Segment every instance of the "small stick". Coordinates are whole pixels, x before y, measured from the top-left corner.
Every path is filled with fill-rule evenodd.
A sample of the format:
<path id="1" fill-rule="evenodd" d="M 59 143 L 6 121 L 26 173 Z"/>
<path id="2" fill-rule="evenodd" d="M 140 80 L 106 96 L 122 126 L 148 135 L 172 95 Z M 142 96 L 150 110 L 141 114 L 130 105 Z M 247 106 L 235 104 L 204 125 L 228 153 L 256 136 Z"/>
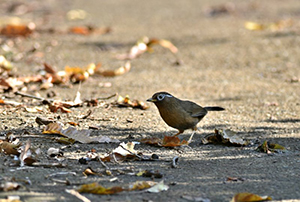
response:
<path id="1" fill-rule="evenodd" d="M 103 168 L 104 167 L 108 170 L 110 170 L 110 168 L 103 162 L 99 156 L 98 157 L 99 162 L 102 164 Z"/>
<path id="2" fill-rule="evenodd" d="M 14 93 L 16 94 L 14 95 L 19 95 L 23 97 L 26 97 L 34 99 L 41 100 L 41 101 L 46 100 L 50 102 L 55 100 L 51 99 L 46 99 L 41 97 L 33 96 L 35 95 L 26 94 L 18 91 Z"/>
<path id="3" fill-rule="evenodd" d="M 91 202 L 89 199 L 82 195 L 80 193 L 73 189 L 69 190 L 66 189 L 65 191 L 68 193 L 73 195 L 79 199 L 84 202 Z"/>
<path id="4" fill-rule="evenodd" d="M 178 163 L 179 158 L 180 157 L 176 156 L 172 159 L 172 163 L 171 166 L 172 168 L 176 168 Z"/>
<path id="5" fill-rule="evenodd" d="M 114 94 L 107 97 L 97 98 L 97 100 L 107 100 L 111 98 L 116 96 L 117 94 L 118 93 L 114 93 Z"/>
<path id="6" fill-rule="evenodd" d="M 137 154 L 134 153 L 127 149 L 122 146 L 124 145 L 120 145 L 120 147 L 121 147 L 126 151 L 130 153 L 132 155 L 137 157 L 138 159 L 143 160 L 143 158 Z"/>

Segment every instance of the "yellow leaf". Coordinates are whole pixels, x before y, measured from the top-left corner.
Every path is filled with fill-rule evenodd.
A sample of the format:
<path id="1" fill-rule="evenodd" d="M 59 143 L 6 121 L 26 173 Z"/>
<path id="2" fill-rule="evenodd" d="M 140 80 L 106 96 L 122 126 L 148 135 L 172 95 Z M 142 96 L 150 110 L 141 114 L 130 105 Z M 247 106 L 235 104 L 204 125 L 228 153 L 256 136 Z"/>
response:
<path id="1" fill-rule="evenodd" d="M 264 30 L 266 28 L 265 25 L 259 23 L 248 21 L 246 22 L 245 23 L 245 28 L 252 31 L 260 30 Z"/>
<path id="2" fill-rule="evenodd" d="M 140 172 L 135 175 L 137 176 L 143 176 L 143 174 L 147 171 L 144 170 L 142 171 L 140 171 Z"/>
<path id="3" fill-rule="evenodd" d="M 239 193 L 234 196 L 231 201 L 232 202 L 257 202 L 261 201 L 272 200 L 272 198 L 268 196 L 261 196 L 251 193 L 245 192 L 243 193 Z"/>
<path id="4" fill-rule="evenodd" d="M 149 188 L 157 184 L 156 182 L 150 181 L 136 181 L 136 182 L 130 185 L 129 186 L 128 191 L 139 190 L 141 190 Z"/>
<path id="5" fill-rule="evenodd" d="M 89 184 L 85 184 L 80 187 L 77 191 L 83 193 L 89 193 L 102 195 L 106 195 L 113 194 L 123 191 L 123 188 L 118 186 L 107 188 L 106 188 L 102 186 L 97 183 L 93 183 Z"/>

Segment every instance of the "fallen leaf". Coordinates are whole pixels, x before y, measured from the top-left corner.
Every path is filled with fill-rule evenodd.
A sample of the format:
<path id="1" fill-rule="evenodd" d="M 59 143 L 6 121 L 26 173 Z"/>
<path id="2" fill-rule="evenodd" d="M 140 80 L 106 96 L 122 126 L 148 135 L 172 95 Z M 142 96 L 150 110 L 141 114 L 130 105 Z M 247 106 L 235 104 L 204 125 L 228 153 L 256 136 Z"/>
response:
<path id="1" fill-rule="evenodd" d="M 97 172 L 92 169 L 92 168 L 89 167 L 87 168 L 83 171 L 83 175 L 87 176 L 94 175 L 98 176 L 102 176 L 102 174 Z"/>
<path id="2" fill-rule="evenodd" d="M 104 162 L 109 162 L 118 161 L 116 162 L 128 160 L 140 159 L 138 155 L 136 150 L 134 150 L 134 146 L 135 144 L 131 142 L 128 142 L 126 145 L 123 141 L 117 148 L 115 148 L 111 154 L 108 154 L 100 159 Z"/>
<path id="3" fill-rule="evenodd" d="M 83 35 L 87 35 L 96 34 L 100 35 L 102 34 L 106 34 L 110 32 L 111 32 L 111 28 L 109 27 L 99 28 L 92 26 L 88 25 L 86 26 L 76 26 L 72 27 L 69 29 L 69 33 Z"/>
<path id="4" fill-rule="evenodd" d="M 131 67 L 131 64 L 128 60 L 124 65 L 115 70 L 108 70 L 98 69 L 96 73 L 103 76 L 107 77 L 111 77 L 118 76 L 122 75 L 130 71 Z"/>
<path id="5" fill-rule="evenodd" d="M 81 193 L 89 193 L 102 195 L 106 195 L 118 193 L 124 191 L 124 189 L 123 188 L 118 186 L 107 188 L 104 187 L 95 182 L 95 183 L 81 185 L 81 186 L 77 191 Z"/>
<path id="6" fill-rule="evenodd" d="M 20 165 L 21 167 L 25 165 L 31 166 L 33 163 L 37 161 L 36 156 L 33 154 L 37 154 L 39 152 L 36 152 L 30 148 L 31 146 L 31 142 L 29 139 L 26 143 L 25 147 L 22 147 L 20 155 Z"/>
<path id="7" fill-rule="evenodd" d="M 176 136 L 164 136 L 164 138 L 162 142 L 161 146 L 166 147 L 175 147 L 184 145 L 188 145 L 188 142 L 186 140 L 182 140 L 182 141 Z"/>
<path id="8" fill-rule="evenodd" d="M 162 191 L 167 191 L 169 188 L 169 186 L 164 184 L 164 181 L 163 180 L 161 181 L 155 185 L 150 188 L 147 189 L 147 192 L 154 193 L 158 193 Z"/>
<path id="9" fill-rule="evenodd" d="M 19 156 L 19 153 L 17 149 L 20 147 L 20 144 L 13 144 L 9 142 L 5 141 L 0 141 L 0 152 L 2 152 L 8 155 L 15 155 Z"/>
<path id="10" fill-rule="evenodd" d="M 118 142 L 120 141 L 116 139 L 112 139 L 106 136 L 104 136 L 90 137 L 91 130 L 85 129 L 81 130 L 77 130 L 75 127 L 71 126 L 65 129 L 63 129 L 63 124 L 61 123 L 49 123 L 45 128 L 44 127 L 43 134 L 56 134 L 61 135 L 70 139 L 66 141 L 68 141 L 75 140 L 81 143 L 94 143 L 92 142 L 103 143 Z"/>
<path id="11" fill-rule="evenodd" d="M 263 152 L 268 154 L 276 152 L 278 152 L 276 153 L 284 151 L 286 150 L 285 147 L 282 146 L 278 144 L 272 143 L 267 142 L 269 141 L 264 141 L 261 145 L 260 144 L 256 150 L 259 151 Z"/>
<path id="12" fill-rule="evenodd" d="M 24 37 L 28 36 L 32 34 L 35 28 L 35 24 L 33 23 L 31 23 L 27 25 L 22 25 L 10 24 L 6 25 L 0 29 L 0 34 L 5 36 L 10 37 L 24 36 Z"/>
<path id="13" fill-rule="evenodd" d="M 231 202 L 257 202 L 262 201 L 271 200 L 273 199 L 269 196 L 260 196 L 252 193 L 244 192 L 245 193 L 240 193 L 236 194 L 232 199 Z"/>
<path id="14" fill-rule="evenodd" d="M 236 132 L 230 130 L 222 129 L 215 129 L 215 134 L 213 135 L 206 136 L 206 137 L 202 139 L 202 143 L 205 144 L 211 143 L 216 144 L 222 144 L 232 146 L 245 146 L 249 144 L 248 141 L 243 140 L 240 136 L 238 136 Z"/>
<path id="15" fill-rule="evenodd" d="M 88 15 L 89 14 L 85 11 L 81 9 L 76 9 L 68 11 L 66 15 L 67 15 L 68 20 L 81 20 L 85 19 Z"/>
<path id="16" fill-rule="evenodd" d="M 119 95 L 119 97 L 118 97 L 116 102 L 112 103 L 115 105 L 119 107 L 129 107 L 136 108 L 144 110 L 148 109 L 149 107 L 145 102 L 137 100 L 131 100 L 127 94 L 125 97 L 123 97 Z"/>
<path id="17" fill-rule="evenodd" d="M 152 46 L 157 44 L 163 47 L 168 49 L 174 54 L 176 54 L 178 51 L 177 47 L 173 45 L 170 41 L 163 39 L 156 39 L 154 38 L 150 39 L 146 36 L 144 36 L 136 42 L 136 44 L 130 49 L 129 53 L 121 54 L 117 55 L 117 59 L 124 60 L 130 60 L 136 58 L 141 55 L 147 51 L 153 51 Z"/>
<path id="18" fill-rule="evenodd" d="M 285 20 L 280 20 L 276 22 L 263 24 L 264 23 L 260 23 L 249 21 L 245 22 L 245 28 L 252 31 L 256 31 L 267 30 L 276 31 L 281 30 L 285 28 L 289 27 L 293 25 L 293 21 L 291 19 L 287 19 Z"/>
<path id="19" fill-rule="evenodd" d="M 128 188 L 125 189 L 129 191 L 137 190 L 141 190 L 149 188 L 157 184 L 156 182 L 150 181 L 138 181 L 134 182 L 135 183 L 129 185 Z"/>
<path id="20" fill-rule="evenodd" d="M 162 139 L 161 139 L 157 137 L 147 137 L 149 138 L 144 138 L 139 141 L 140 142 L 146 144 L 157 146 L 161 145 L 162 143 Z"/>
<path id="21" fill-rule="evenodd" d="M 156 138 L 158 137 L 144 138 L 139 141 L 146 144 L 148 144 L 157 146 L 166 147 L 176 147 L 184 145 L 188 145 L 188 142 L 186 140 L 182 140 L 182 141 L 176 136 L 164 136 L 164 139 Z"/>
<path id="22" fill-rule="evenodd" d="M 163 173 L 162 175 L 159 171 L 146 170 L 143 170 L 136 174 L 138 176 L 146 177 L 155 178 L 161 178 L 163 177 Z"/>
<path id="23" fill-rule="evenodd" d="M 13 65 L 2 55 L 0 55 L 0 69 L 4 69 L 6 71 L 10 71 L 13 67 Z"/>
<path id="24" fill-rule="evenodd" d="M 4 192 L 17 190 L 21 187 L 20 184 L 19 184 L 15 182 L 1 182 L 0 187 L 0 191 L 4 191 Z"/>

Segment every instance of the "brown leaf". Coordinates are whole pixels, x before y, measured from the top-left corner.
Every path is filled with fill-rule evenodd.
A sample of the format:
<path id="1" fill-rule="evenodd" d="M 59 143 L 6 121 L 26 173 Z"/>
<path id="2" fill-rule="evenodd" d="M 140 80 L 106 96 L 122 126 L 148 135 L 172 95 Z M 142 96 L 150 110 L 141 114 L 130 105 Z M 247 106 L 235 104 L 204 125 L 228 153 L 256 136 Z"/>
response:
<path id="1" fill-rule="evenodd" d="M 2 182 L 0 185 L 0 191 L 4 191 L 5 192 L 10 191 L 17 190 L 21 187 L 20 184 L 19 184 L 15 182 Z"/>
<path id="2" fill-rule="evenodd" d="M 166 147 L 175 147 L 184 145 L 188 145 L 188 142 L 185 140 L 180 141 L 180 139 L 176 136 L 164 136 L 164 138 L 161 146 Z"/>
<path id="3" fill-rule="evenodd" d="M 132 184 L 130 184 L 126 190 L 130 191 L 137 190 L 141 190 L 149 188 L 157 184 L 156 182 L 150 181 L 137 181 Z"/>
<path id="4" fill-rule="evenodd" d="M 124 191 L 124 189 L 123 188 L 118 186 L 107 188 L 106 188 L 102 186 L 97 183 L 92 183 L 90 184 L 85 184 L 80 187 L 77 191 L 81 193 L 89 193 L 102 195 L 106 195 L 118 193 Z"/>
<path id="5" fill-rule="evenodd" d="M 156 137 L 146 138 L 141 139 L 140 142 L 147 144 L 158 146 L 167 147 L 175 147 L 184 145 L 188 145 L 188 142 L 185 140 L 180 141 L 180 139 L 176 136 L 164 136 L 164 138 L 163 140 L 159 138 Z"/>
<path id="6" fill-rule="evenodd" d="M 1 28 L 0 34 L 3 35 L 8 36 L 6 37 L 11 37 L 24 36 L 24 37 L 28 36 L 32 34 L 35 28 L 35 27 L 34 23 L 32 23 L 28 25 L 19 25 L 9 24 Z"/>
<path id="7" fill-rule="evenodd" d="M 18 149 L 20 145 L 13 144 L 6 141 L 2 141 L 2 143 L 0 140 L 0 152 L 3 152 L 8 155 L 19 155 L 19 152 L 16 150 Z"/>
<path id="8" fill-rule="evenodd" d="M 272 143 L 267 142 L 269 141 L 264 141 L 261 145 L 260 144 L 256 150 L 259 151 L 269 154 L 274 152 L 278 152 L 282 151 L 281 152 L 286 150 L 285 147 L 282 146 L 278 144 Z"/>
<path id="9" fill-rule="evenodd" d="M 127 62 L 122 66 L 115 70 L 105 70 L 99 69 L 96 73 L 103 76 L 107 77 L 111 77 L 118 76 L 122 75 L 130 71 L 131 67 L 131 63 L 129 61 Z"/>
<path id="10" fill-rule="evenodd" d="M 102 174 L 94 171 L 92 168 L 89 167 L 87 168 L 83 171 L 83 175 L 87 176 L 94 175 L 98 176 L 102 176 Z"/>
<path id="11" fill-rule="evenodd" d="M 145 102 L 137 100 L 131 100 L 127 94 L 125 97 L 119 96 L 117 100 L 114 104 L 118 106 L 119 107 L 127 107 L 138 108 L 144 110 L 148 109 L 149 107 Z"/>
<path id="12" fill-rule="evenodd" d="M 0 69 L 4 69 L 6 71 L 10 71 L 13 67 L 13 65 L 2 55 L 0 55 Z"/>
<path id="13" fill-rule="evenodd" d="M 231 201 L 232 202 L 257 202 L 261 201 L 272 200 L 272 198 L 268 196 L 261 196 L 251 193 L 245 192 L 243 193 L 239 193 L 234 196 Z"/>
<path id="14" fill-rule="evenodd" d="M 202 139 L 202 143 L 205 144 L 211 143 L 214 144 L 222 144 L 232 146 L 245 146 L 249 144 L 248 141 L 244 141 L 241 137 L 238 136 L 236 132 L 230 130 L 220 129 L 215 129 L 215 133 L 214 135 L 210 135 Z"/>
<path id="15" fill-rule="evenodd" d="M 91 26 L 74 26 L 69 29 L 69 33 L 77 34 L 82 35 L 99 34 L 97 35 L 105 34 L 111 32 L 111 28 L 109 27 L 99 28 Z"/>

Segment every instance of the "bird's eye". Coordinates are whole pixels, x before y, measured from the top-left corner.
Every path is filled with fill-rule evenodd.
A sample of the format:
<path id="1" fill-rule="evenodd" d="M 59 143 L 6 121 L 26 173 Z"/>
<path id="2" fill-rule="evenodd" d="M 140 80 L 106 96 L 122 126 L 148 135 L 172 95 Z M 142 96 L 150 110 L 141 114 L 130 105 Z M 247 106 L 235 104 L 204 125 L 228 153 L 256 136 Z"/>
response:
<path id="1" fill-rule="evenodd" d="M 165 97 L 165 95 L 163 94 L 159 94 L 157 97 L 158 100 L 160 101 L 164 99 Z"/>

